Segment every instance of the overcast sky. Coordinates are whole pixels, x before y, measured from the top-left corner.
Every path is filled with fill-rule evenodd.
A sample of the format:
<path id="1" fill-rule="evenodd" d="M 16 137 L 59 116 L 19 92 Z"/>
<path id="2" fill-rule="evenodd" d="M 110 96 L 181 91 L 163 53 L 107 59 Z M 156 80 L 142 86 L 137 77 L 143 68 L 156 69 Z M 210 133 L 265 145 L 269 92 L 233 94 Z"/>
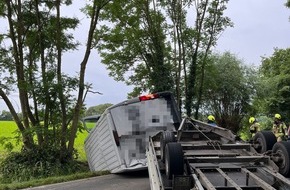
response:
<path id="1" fill-rule="evenodd" d="M 236 54 L 245 61 L 246 64 L 253 64 L 257 66 L 261 64 L 261 56 L 269 56 L 273 54 L 274 48 L 290 48 L 290 24 L 289 20 L 290 14 L 290 10 L 284 6 L 286 0 L 272 0 L 268 1 L 262 0 L 230 0 L 228 6 L 226 13 L 234 23 L 234 28 L 228 28 L 223 34 L 218 43 L 217 50 L 222 52 L 228 50 Z"/>
<path id="2" fill-rule="evenodd" d="M 273 0 L 269 1 L 261 0 L 230 0 L 226 14 L 231 19 L 234 24 L 234 28 L 228 28 L 221 36 L 215 49 L 217 51 L 221 53 L 225 51 L 229 51 L 235 54 L 248 65 L 260 66 L 261 56 L 268 56 L 272 55 L 274 48 L 286 48 L 290 47 L 290 24 L 289 20 L 290 14 L 290 9 L 287 9 L 284 5 L 287 0 Z M 131 91 L 133 87 L 127 86 L 121 82 L 117 82 L 108 76 L 108 73 L 104 65 L 101 64 L 101 61 L 96 51 L 94 50 L 88 63 L 86 75 L 86 82 L 92 83 L 94 91 L 98 91 L 104 94 L 103 95 L 93 94 L 88 94 L 86 101 L 87 107 L 105 103 L 117 103 L 126 99 L 127 93 Z M 71 74 L 75 74 L 79 69 L 79 65 L 82 59 L 84 50 L 81 48 L 78 52 L 67 53 L 64 57 L 64 72 Z M 82 25 L 78 27 L 76 38 L 83 44 L 88 30 L 87 25 L 88 21 L 86 17 L 78 13 L 78 6 L 66 9 L 66 13 L 73 15 L 81 19 Z M 11 97 L 17 111 L 20 111 L 16 102 L 17 102 L 18 97 L 15 95 Z M 2 100 L 0 100 L 0 110 L 7 109 Z M 79 5 L 85 1 L 81 0 Z"/>

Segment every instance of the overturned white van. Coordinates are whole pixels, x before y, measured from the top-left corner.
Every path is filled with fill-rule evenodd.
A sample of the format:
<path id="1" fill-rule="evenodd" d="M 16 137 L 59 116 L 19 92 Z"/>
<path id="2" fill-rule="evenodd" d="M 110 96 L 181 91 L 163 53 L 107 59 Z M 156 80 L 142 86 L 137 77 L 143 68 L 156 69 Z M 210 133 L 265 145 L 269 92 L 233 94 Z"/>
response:
<path id="1" fill-rule="evenodd" d="M 147 169 L 147 164 L 145 156 L 146 148 L 148 144 L 149 136 L 151 136 L 162 130 L 173 131 L 179 126 L 181 119 L 174 99 L 172 93 L 168 92 L 161 92 L 159 93 L 142 96 L 121 102 L 108 108 L 101 116 L 98 120 L 95 127 L 90 132 L 85 141 L 85 149 L 89 166 L 91 171 L 99 171 L 108 170 L 112 173 L 119 173 Z"/>

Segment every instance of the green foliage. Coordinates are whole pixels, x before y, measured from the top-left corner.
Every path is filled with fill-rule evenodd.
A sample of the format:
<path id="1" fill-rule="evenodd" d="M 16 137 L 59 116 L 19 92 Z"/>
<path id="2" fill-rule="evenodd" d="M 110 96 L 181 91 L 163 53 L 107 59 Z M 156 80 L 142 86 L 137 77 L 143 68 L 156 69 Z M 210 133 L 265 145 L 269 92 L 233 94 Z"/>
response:
<path id="1" fill-rule="evenodd" d="M 12 153 L 0 163 L 0 172 L 2 183 L 8 183 L 24 181 L 35 179 L 43 178 L 51 176 L 64 175 L 82 171 L 87 171 L 88 167 L 83 165 L 76 161 L 68 160 L 59 160 L 60 150 L 55 147 L 40 147 L 36 146 L 31 150 L 25 150 L 25 149 L 20 152 L 14 152 Z"/>
<path id="2" fill-rule="evenodd" d="M 290 8 L 290 0 L 287 0 L 286 5 L 285 3 L 286 7 Z"/>
<path id="3" fill-rule="evenodd" d="M 0 116 L 0 120 L 7 121 L 12 121 L 13 120 L 13 116 L 12 115 L 9 111 L 3 110 Z"/>
<path id="4" fill-rule="evenodd" d="M 86 110 L 85 115 L 85 116 L 100 115 L 109 107 L 113 105 L 114 104 L 108 103 L 104 104 L 101 104 L 96 106 L 90 107 Z"/>
<path id="5" fill-rule="evenodd" d="M 260 125 L 260 130 L 264 130 L 268 131 L 272 130 L 273 121 L 272 117 L 270 117 L 263 115 L 252 115 L 250 116 L 254 116 L 257 121 Z M 241 126 L 242 126 L 238 132 L 239 136 L 244 140 L 247 141 L 251 139 L 251 134 L 249 130 L 251 124 L 249 124 L 249 117 L 244 117 L 241 122 Z"/>
<path id="6" fill-rule="evenodd" d="M 16 125 L 14 121 L 0 121 L 0 139 L 2 139 L 0 143 L 0 160 L 4 159 L 11 151 L 18 152 L 20 151 L 22 146 L 23 146 L 19 132 Z M 86 161 L 86 156 L 84 148 L 84 141 L 88 134 L 85 130 L 80 131 L 77 134 L 75 142 L 75 148 L 77 151 L 78 161 Z M 50 135 L 53 135 L 53 132 L 50 132 Z M 50 137 L 50 139 L 55 139 L 52 137 Z M 93 123 L 91 127 L 95 126 L 94 125 Z M 53 129 L 52 126 L 51 129 Z"/>
<path id="7" fill-rule="evenodd" d="M 242 61 L 232 54 L 228 52 L 221 55 L 216 55 L 211 57 L 211 64 L 206 68 L 205 89 L 203 108 L 209 112 L 207 113 L 214 113 L 219 126 L 221 126 L 230 129 L 236 133 L 240 128 L 240 123 L 245 115 L 247 114 L 250 109 L 250 104 L 252 99 L 255 94 L 255 85 L 256 87 L 255 79 L 257 76 L 253 70 L 245 66 Z"/>
<path id="8" fill-rule="evenodd" d="M 289 98 L 290 90 L 290 48 L 286 49 L 275 49 L 273 55 L 267 58 L 263 56 L 262 63 L 260 70 L 261 78 L 260 83 L 261 89 L 260 87 L 257 99 L 259 99 L 261 105 L 266 108 L 265 110 L 265 114 L 270 114 L 279 113 L 286 118 L 286 122 L 290 122 L 290 109 L 289 111 L 290 103 L 290 96 Z"/>
<path id="9" fill-rule="evenodd" d="M 257 120 L 260 124 L 261 126 L 261 130 L 272 130 L 273 122 L 273 117 L 262 116 L 258 116 L 257 119 Z"/>
<path id="10" fill-rule="evenodd" d="M 0 145 L 4 147 L 4 149 L 10 152 L 14 149 L 14 144 L 13 146 L 12 140 L 15 138 L 7 137 L 0 137 Z"/>
<path id="11" fill-rule="evenodd" d="M 13 121 L 0 121 L 0 161 L 2 155 L 5 155 L 13 150 L 14 151 L 20 151 L 21 147 L 20 143 L 21 143 L 19 132 L 19 130 L 17 130 L 17 126 L 15 122 Z"/>
<path id="12" fill-rule="evenodd" d="M 136 0 L 132 1 L 126 0 L 118 1 L 114 1 L 107 6 L 101 16 L 101 18 L 104 22 L 95 37 L 99 41 L 98 48 L 103 59 L 102 62 L 107 65 L 111 75 L 117 80 L 126 81 L 127 84 L 136 85 L 137 87 L 134 91 L 139 94 L 143 91 L 157 91 L 172 90 L 173 84 L 171 70 L 172 69 L 170 64 L 166 44 L 166 32 L 167 26 L 165 22 L 165 18 L 161 11 L 157 8 L 155 9 L 150 6 L 148 1 L 142 1 Z M 108 27 L 108 22 L 111 23 L 111 27 Z"/>
<path id="13" fill-rule="evenodd" d="M 1 2 L 0 7 L 3 18 L 7 21 L 9 30 L 0 35 L 0 63 L 1 89 L 7 90 L 1 94 L 2 98 L 12 92 L 14 87 L 18 86 L 18 92 L 22 94 L 20 98 L 21 110 L 23 117 L 19 118 L 11 106 L 9 107 L 10 111 L 18 121 L 19 129 L 23 136 L 25 146 L 31 146 L 36 142 L 40 144 L 47 144 L 52 143 L 47 141 L 54 141 L 54 146 L 57 144 L 65 146 L 68 136 L 59 134 L 68 131 L 70 121 L 73 117 L 74 107 L 76 104 L 75 91 L 78 87 L 79 83 L 79 77 L 74 77 L 63 74 L 61 70 L 62 67 L 61 56 L 66 51 L 76 50 L 78 45 L 70 31 L 76 28 L 79 23 L 78 18 L 58 17 L 58 6 L 68 5 L 72 3 L 72 0 L 60 1 L 60 4 L 50 1 L 31 1 L 23 0 L 14 5 L 11 1 Z M 59 133 L 52 136 L 48 128 L 52 127 L 54 132 Z M 37 141 L 34 141 L 31 137 L 37 133 Z M 5 41 L 11 40 L 11 43 L 5 44 Z M 44 120 L 44 124 L 40 125 L 40 120 Z M 5 120 L 10 115 L 5 114 Z M 9 98 L 7 98 L 7 104 L 9 104 Z"/>

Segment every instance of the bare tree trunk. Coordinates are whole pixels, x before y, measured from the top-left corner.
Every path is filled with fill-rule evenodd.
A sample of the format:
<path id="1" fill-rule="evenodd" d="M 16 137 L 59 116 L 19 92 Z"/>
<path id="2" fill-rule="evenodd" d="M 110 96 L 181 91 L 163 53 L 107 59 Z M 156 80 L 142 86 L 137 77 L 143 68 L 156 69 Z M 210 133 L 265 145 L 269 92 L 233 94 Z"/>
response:
<path id="1" fill-rule="evenodd" d="M 37 21 L 37 34 L 40 51 L 41 72 L 43 87 L 45 103 L 44 112 L 43 122 L 44 122 L 43 126 L 44 128 L 43 133 L 43 137 L 40 137 L 41 142 L 45 144 L 48 140 L 48 135 L 49 115 L 49 99 L 48 84 L 46 70 L 46 65 L 44 51 L 43 42 L 42 35 L 43 37 L 42 24 L 40 18 L 40 14 L 38 6 L 39 6 L 39 0 L 35 0 L 36 17 Z"/>
<path id="2" fill-rule="evenodd" d="M 0 95 L 6 104 L 9 110 L 13 117 L 13 118 L 17 125 L 20 132 L 21 132 L 23 139 L 23 143 L 25 147 L 29 149 L 33 147 L 33 142 L 31 138 L 30 134 L 27 133 L 25 128 L 22 123 L 21 120 L 17 114 L 11 102 L 4 91 L 0 88 Z"/>
<path id="3" fill-rule="evenodd" d="M 61 147 L 60 151 L 61 159 L 65 159 L 67 150 L 66 144 L 67 140 L 67 124 L 68 126 L 67 119 L 66 100 L 63 93 L 63 88 L 59 88 L 58 93 L 59 98 L 60 100 L 60 104 L 62 116 L 61 133 L 60 143 Z M 61 42 L 62 30 L 60 20 L 60 0 L 57 0 L 56 3 L 56 8 L 57 14 L 56 18 L 57 22 L 56 42 L 57 48 L 57 81 L 59 86 L 62 86 L 63 83 L 61 67 L 62 63 L 62 51 Z"/>
<path id="4" fill-rule="evenodd" d="M 26 83 L 24 75 L 24 71 L 23 46 L 24 26 L 23 22 L 22 7 L 21 0 L 16 1 L 17 4 L 12 4 L 12 1 L 8 0 L 6 0 L 7 9 L 8 15 L 7 15 L 9 26 L 10 32 L 13 48 L 13 52 L 16 66 L 17 84 L 19 91 L 19 97 L 21 105 L 21 109 L 23 116 L 23 120 L 24 128 L 28 129 L 29 127 L 30 129 L 29 122 L 28 112 L 29 108 L 27 91 Z M 31 148 L 30 144 L 31 145 L 33 145 L 33 139 L 31 135 L 27 134 L 26 133 L 23 137 L 25 142 L 26 148 Z M 17 15 L 17 19 L 18 21 L 16 25 L 16 28 L 17 36 L 14 30 L 14 24 L 12 18 L 12 10 L 15 10 Z M 22 123 L 20 122 L 21 123 L 17 123 L 19 129 L 23 127 Z"/>
<path id="5" fill-rule="evenodd" d="M 38 6 L 39 4 L 39 0 L 35 0 L 36 19 L 37 21 L 37 34 L 40 51 L 40 56 L 41 66 L 43 81 L 43 86 L 45 93 L 45 98 L 47 102 L 48 97 L 48 93 L 46 81 L 47 81 L 46 78 L 45 66 L 44 53 L 44 49 L 42 39 L 42 25 L 40 19 L 40 15 Z M 47 107 L 45 107 L 44 122 L 44 134 L 47 134 L 48 128 L 48 114 Z M 37 133 L 39 144 L 41 147 L 45 141 L 44 142 L 43 133 L 42 131 Z M 35 113 L 38 125 L 39 125 L 39 120 L 38 116 L 37 103 L 35 99 L 34 103 L 35 105 Z M 47 139 L 46 140 L 47 142 Z"/>
<path id="6" fill-rule="evenodd" d="M 186 92 L 187 92 L 186 96 L 186 100 L 185 104 L 186 112 L 188 117 L 191 117 L 192 114 L 193 102 L 195 92 L 196 72 L 196 68 L 199 48 L 201 41 L 201 35 L 204 19 L 208 4 L 208 0 L 206 0 L 202 8 L 202 12 L 200 13 L 198 8 L 199 4 L 196 5 L 196 10 L 197 14 L 196 19 L 196 25 L 197 35 L 196 42 L 195 46 L 194 51 L 192 54 L 192 60 L 190 65 L 189 68 L 188 82 L 186 85 Z"/>
<path id="7" fill-rule="evenodd" d="M 29 112 L 29 116 L 32 126 L 36 127 L 40 127 L 39 122 L 39 118 L 38 111 L 37 107 L 38 107 L 36 95 L 36 93 L 34 89 L 31 89 L 32 96 L 34 108 L 34 110 L 35 118 L 31 112 Z M 29 74 L 28 78 L 30 86 L 32 86 L 34 85 L 33 82 L 35 80 L 33 71 L 34 67 L 34 64 L 32 56 L 31 57 L 33 49 L 30 49 L 29 58 L 28 72 Z M 40 147 L 43 143 L 43 138 L 41 130 L 36 130 L 37 139 L 38 141 L 38 145 L 40 145 Z"/>
<path id="8" fill-rule="evenodd" d="M 81 63 L 80 69 L 79 86 L 79 91 L 76 105 L 74 111 L 74 113 L 72 121 L 71 133 L 69 139 L 68 148 L 68 152 L 70 156 L 72 156 L 74 144 L 79 122 L 80 112 L 82 108 L 83 104 L 84 90 L 85 86 L 84 82 L 86 66 L 91 52 L 92 45 L 93 39 L 93 35 L 95 31 L 98 21 L 100 12 L 103 7 L 110 2 L 110 0 L 106 0 L 101 2 L 94 1 L 92 9 L 92 15 L 91 19 L 89 32 L 88 34 L 86 50 L 83 60 Z"/>
<path id="9" fill-rule="evenodd" d="M 202 101 L 203 89 L 204 84 L 205 72 L 206 61 L 211 48 L 213 43 L 214 37 L 213 35 L 216 34 L 216 30 L 215 30 L 217 19 L 217 11 L 219 4 L 219 0 L 217 4 L 216 4 L 214 16 L 213 22 L 211 23 L 210 30 L 211 30 L 210 35 L 205 52 L 205 53 L 202 59 L 201 64 L 202 64 L 201 71 L 201 79 L 199 88 L 197 96 L 197 103 L 195 109 L 195 118 L 197 119 L 198 117 L 199 109 Z"/>
<path id="10" fill-rule="evenodd" d="M 179 63 L 176 63 L 175 64 L 177 69 L 176 72 L 176 77 L 175 81 L 176 85 L 176 92 L 177 105 L 180 111 L 182 107 L 181 94 L 181 78 L 182 64 L 184 52 L 183 51 L 184 49 L 182 48 L 184 44 L 181 43 L 183 43 L 182 36 L 182 6 L 180 2 L 178 1 L 175 6 L 175 10 L 172 17 L 175 19 L 174 24 L 174 33 L 175 51 L 177 50 L 176 43 L 177 40 L 178 50 L 178 61 L 175 54 L 175 62 L 177 61 Z"/>

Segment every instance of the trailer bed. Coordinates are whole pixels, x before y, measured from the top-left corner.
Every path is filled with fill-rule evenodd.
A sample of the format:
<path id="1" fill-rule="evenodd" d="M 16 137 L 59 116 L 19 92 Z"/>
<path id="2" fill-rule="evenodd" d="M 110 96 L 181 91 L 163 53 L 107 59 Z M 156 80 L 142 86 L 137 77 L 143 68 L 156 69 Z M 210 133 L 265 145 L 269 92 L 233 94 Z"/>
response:
<path id="1" fill-rule="evenodd" d="M 259 153 L 254 149 L 252 144 L 237 141 L 235 135 L 228 130 L 218 127 L 213 127 L 205 123 L 199 121 L 186 118 L 182 122 L 177 132 L 169 131 L 161 132 L 149 139 L 149 145 L 146 153 L 147 157 L 151 190 L 158 190 L 169 189 L 176 190 L 180 189 L 184 190 L 188 189 L 201 190 L 205 189 L 210 190 L 220 189 L 229 190 L 241 190 L 245 189 L 250 190 L 257 190 L 264 189 L 271 190 L 290 189 L 290 181 L 279 173 L 279 167 L 274 163 L 269 155 Z"/>

